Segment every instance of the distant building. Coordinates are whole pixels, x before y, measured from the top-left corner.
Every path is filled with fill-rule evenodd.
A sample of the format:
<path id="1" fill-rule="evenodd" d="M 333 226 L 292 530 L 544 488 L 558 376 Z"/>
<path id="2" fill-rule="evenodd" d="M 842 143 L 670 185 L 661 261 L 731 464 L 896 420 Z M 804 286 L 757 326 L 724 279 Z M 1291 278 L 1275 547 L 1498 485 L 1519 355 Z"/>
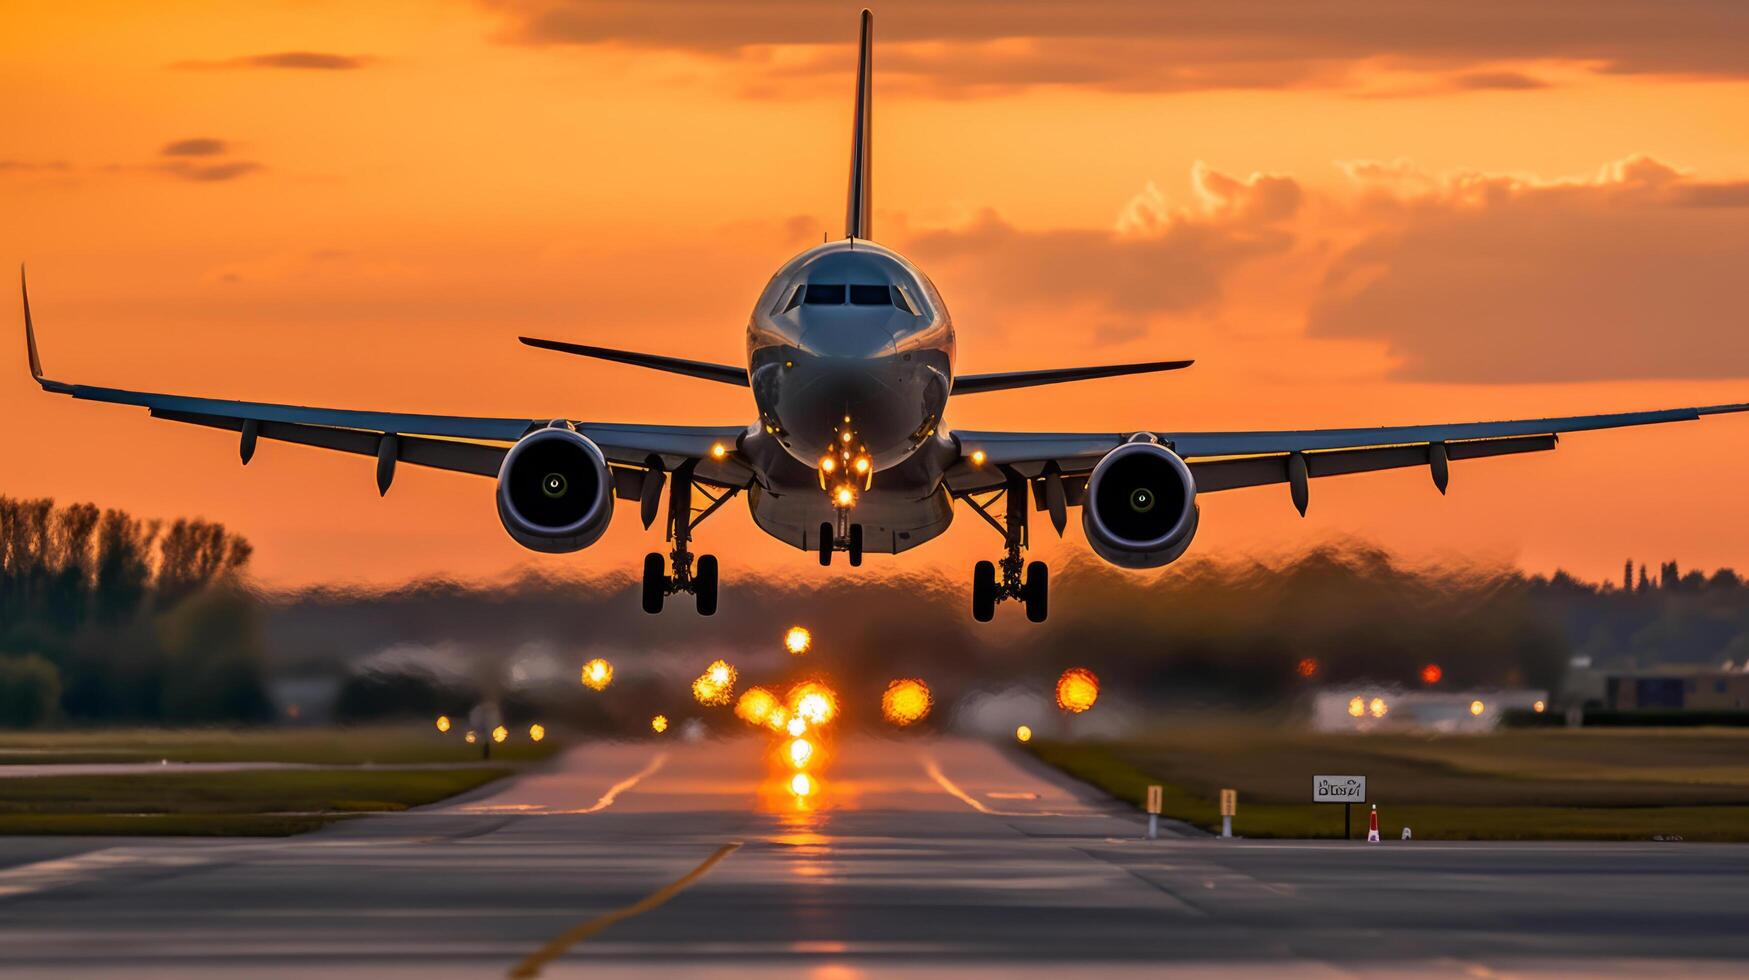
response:
<path id="1" fill-rule="evenodd" d="M 1680 710 L 1732 710 L 1749 709 L 1749 670 L 1728 666 L 1723 668 L 1681 669 L 1677 668 L 1605 675 L 1603 689 L 1604 706 L 1620 710 L 1651 709 Z"/>

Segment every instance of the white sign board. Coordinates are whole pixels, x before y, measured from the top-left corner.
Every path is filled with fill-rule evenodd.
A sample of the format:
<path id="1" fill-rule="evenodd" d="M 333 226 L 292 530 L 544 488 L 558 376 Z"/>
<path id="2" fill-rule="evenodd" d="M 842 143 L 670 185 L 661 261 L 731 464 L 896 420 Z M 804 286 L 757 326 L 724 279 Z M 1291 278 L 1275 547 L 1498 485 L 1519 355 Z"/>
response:
<path id="1" fill-rule="evenodd" d="M 1313 783 L 1313 803 L 1366 803 L 1366 777 L 1359 775 L 1315 775 Z"/>

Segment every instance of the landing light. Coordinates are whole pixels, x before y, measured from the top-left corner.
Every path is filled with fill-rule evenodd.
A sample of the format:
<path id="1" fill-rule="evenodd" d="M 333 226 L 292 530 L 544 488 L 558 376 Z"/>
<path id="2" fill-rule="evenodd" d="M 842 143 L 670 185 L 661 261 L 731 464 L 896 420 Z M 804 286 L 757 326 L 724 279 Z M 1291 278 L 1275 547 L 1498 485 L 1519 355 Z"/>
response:
<path id="1" fill-rule="evenodd" d="M 836 468 L 836 461 L 830 454 L 821 459 L 819 466 L 821 470 L 827 473 L 832 473 Z"/>
<path id="2" fill-rule="evenodd" d="M 855 472 L 859 475 L 863 475 L 868 473 L 871 467 L 871 462 L 867 456 L 857 457 L 854 463 Z"/>
<path id="3" fill-rule="evenodd" d="M 974 466 L 982 466 L 985 462 L 987 458 L 985 451 L 978 449 L 971 452 L 970 460 Z"/>
<path id="4" fill-rule="evenodd" d="M 834 497 L 834 502 L 837 507 L 842 508 L 847 508 L 852 507 L 855 503 L 855 493 L 849 486 L 841 486 L 836 491 Z"/>
<path id="5" fill-rule="evenodd" d="M 727 454 L 727 449 L 721 442 L 712 444 L 710 454 L 713 459 L 720 460 L 724 459 Z"/>
<path id="6" fill-rule="evenodd" d="M 853 437 L 852 433 L 848 431 L 845 431 L 840 434 L 840 441 L 846 444 L 851 442 Z"/>

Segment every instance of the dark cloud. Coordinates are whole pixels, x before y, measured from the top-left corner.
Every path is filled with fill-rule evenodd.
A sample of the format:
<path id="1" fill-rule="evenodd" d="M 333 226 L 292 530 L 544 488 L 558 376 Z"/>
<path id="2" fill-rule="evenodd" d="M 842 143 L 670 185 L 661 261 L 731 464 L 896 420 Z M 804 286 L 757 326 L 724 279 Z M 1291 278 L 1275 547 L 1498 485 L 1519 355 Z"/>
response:
<path id="1" fill-rule="evenodd" d="M 1311 336 L 1381 340 L 1399 361 L 1394 375 L 1405 379 L 1465 383 L 1554 382 L 1641 378 L 1749 377 L 1749 299 L 1740 286 L 1749 264 L 1749 183 L 1701 184 L 1654 160 L 1640 158 L 1615 166 L 1590 182 L 1539 182 L 1480 175 L 1449 179 L 1426 191 L 1405 192 L 1409 174 L 1389 168 L 1356 171 L 1374 184 L 1374 196 L 1358 219 L 1368 230 L 1359 244 L 1338 257 L 1308 321 Z"/>
<path id="2" fill-rule="evenodd" d="M 211 156 L 221 155 L 227 151 L 228 145 L 224 140 L 203 137 L 182 139 L 168 143 L 160 151 L 162 155 L 178 157 Z"/>
<path id="3" fill-rule="evenodd" d="M 264 165 L 253 161 L 242 160 L 205 164 L 195 164 L 180 160 L 161 165 L 158 170 L 181 179 L 197 182 L 221 182 L 235 179 L 264 170 Z"/>
<path id="4" fill-rule="evenodd" d="M 173 68 L 192 70 L 267 69 L 318 70 L 325 71 L 362 69 L 376 62 L 371 56 L 364 56 L 302 51 L 289 51 L 215 60 L 193 60 L 176 63 Z"/>
<path id="5" fill-rule="evenodd" d="M 882 69 L 919 72 L 950 92 L 981 85 L 1069 84 L 1121 89 L 1161 89 L 1306 85 L 1340 79 L 1346 67 L 1368 61 L 1453 70 L 1470 68 L 1481 88 L 1534 88 L 1534 79 L 1497 70 L 1502 62 L 1549 59 L 1586 62 L 1605 72 L 1749 77 L 1749 5 L 1735 0 L 1601 0 L 1583 5 L 1531 4 L 1515 0 L 1334 0 L 1324 3 L 1272 0 L 1166 4 L 1153 0 L 1102 0 L 994 5 L 978 0 L 888 0 L 877 14 L 877 31 L 888 46 L 876 54 Z M 760 0 L 735 4 L 697 0 L 480 0 L 504 16 L 509 41 L 528 44 L 619 44 L 741 56 L 756 46 L 847 45 L 853 41 L 856 5 L 803 0 Z"/>

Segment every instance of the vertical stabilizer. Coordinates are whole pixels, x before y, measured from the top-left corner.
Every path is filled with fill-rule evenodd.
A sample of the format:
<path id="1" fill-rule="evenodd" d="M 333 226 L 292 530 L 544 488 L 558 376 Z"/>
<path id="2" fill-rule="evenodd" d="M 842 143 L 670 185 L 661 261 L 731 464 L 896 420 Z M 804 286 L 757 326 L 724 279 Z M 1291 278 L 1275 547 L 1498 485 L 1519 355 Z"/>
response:
<path id="1" fill-rule="evenodd" d="M 872 12 L 865 8 L 862 12 L 857 68 L 853 134 L 846 228 L 846 237 L 865 239 L 871 238 L 872 172 L 871 149 L 872 134 L 871 101 L 872 71 Z"/>

